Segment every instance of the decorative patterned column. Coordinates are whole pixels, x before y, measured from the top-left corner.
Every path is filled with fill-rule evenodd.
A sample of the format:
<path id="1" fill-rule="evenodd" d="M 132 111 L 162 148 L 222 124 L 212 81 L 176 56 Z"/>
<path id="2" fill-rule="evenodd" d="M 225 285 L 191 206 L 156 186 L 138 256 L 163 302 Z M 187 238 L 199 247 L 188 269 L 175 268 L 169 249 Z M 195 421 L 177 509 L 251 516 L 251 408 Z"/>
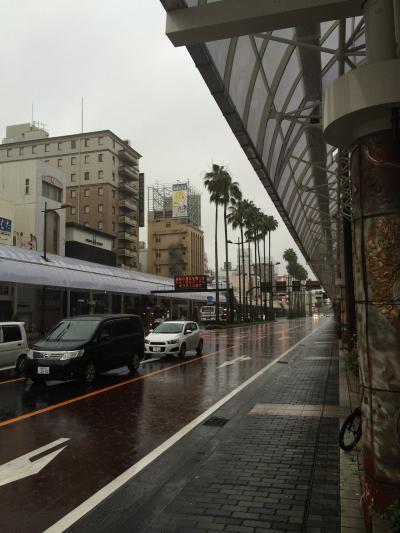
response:
<path id="1" fill-rule="evenodd" d="M 355 280 L 355 291 L 361 378 L 364 389 L 362 404 L 363 426 L 363 453 L 365 473 L 365 503 L 367 507 L 381 513 L 400 496 L 400 143 L 394 141 L 392 130 L 370 134 L 358 140 L 353 146 L 351 160 L 351 172 L 353 188 L 353 212 L 354 222 L 353 261 Z"/>

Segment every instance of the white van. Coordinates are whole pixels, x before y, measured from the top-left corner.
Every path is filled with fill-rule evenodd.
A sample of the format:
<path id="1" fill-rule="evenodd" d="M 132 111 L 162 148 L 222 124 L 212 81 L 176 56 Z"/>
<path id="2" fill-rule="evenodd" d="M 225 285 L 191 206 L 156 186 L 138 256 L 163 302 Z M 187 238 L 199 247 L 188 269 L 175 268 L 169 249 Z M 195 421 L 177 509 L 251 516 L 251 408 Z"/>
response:
<path id="1" fill-rule="evenodd" d="M 24 367 L 25 361 L 29 351 L 26 334 L 23 322 L 0 322 L 0 367 L 15 365 L 17 371 L 22 372 Z"/>

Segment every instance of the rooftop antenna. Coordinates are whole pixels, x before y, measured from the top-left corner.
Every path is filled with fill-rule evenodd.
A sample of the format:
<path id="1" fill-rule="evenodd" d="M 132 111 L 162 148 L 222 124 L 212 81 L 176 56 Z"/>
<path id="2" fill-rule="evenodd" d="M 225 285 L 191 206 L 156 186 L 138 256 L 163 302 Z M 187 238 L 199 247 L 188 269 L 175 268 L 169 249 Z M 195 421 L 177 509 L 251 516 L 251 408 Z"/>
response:
<path id="1" fill-rule="evenodd" d="M 82 95 L 81 104 L 81 133 L 83 133 L 84 115 L 84 99 Z"/>
<path id="2" fill-rule="evenodd" d="M 32 102 L 31 111 L 31 122 L 33 126 L 34 124 L 34 105 Z"/>

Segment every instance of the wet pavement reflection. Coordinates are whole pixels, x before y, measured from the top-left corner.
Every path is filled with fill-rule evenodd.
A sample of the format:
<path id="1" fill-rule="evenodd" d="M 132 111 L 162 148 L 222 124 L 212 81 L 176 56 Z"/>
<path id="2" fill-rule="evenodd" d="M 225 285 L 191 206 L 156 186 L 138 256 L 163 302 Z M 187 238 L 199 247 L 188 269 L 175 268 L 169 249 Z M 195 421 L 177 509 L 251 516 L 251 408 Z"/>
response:
<path id="1" fill-rule="evenodd" d="M 320 325 L 325 319 L 308 319 L 287 320 L 228 330 L 204 330 L 204 351 L 200 358 L 190 354 L 182 361 L 173 357 L 152 359 L 143 362 L 137 375 L 133 376 L 124 368 L 99 376 L 95 384 L 90 386 L 75 381 L 35 384 L 16 375 L 12 370 L 0 371 L 0 518 L 3 531 L 43 531 L 166 440 Z M 39 473 L 1 486 L 2 465 L 61 438 L 68 439 L 63 450 Z"/>

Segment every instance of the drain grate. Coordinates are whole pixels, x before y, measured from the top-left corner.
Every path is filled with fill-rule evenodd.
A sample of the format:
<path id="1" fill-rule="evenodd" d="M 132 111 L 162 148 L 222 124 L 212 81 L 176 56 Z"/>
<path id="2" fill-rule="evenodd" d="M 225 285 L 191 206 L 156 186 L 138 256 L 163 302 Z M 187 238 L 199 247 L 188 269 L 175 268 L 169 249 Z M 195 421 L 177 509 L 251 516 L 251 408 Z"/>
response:
<path id="1" fill-rule="evenodd" d="M 223 427 L 229 420 L 225 418 L 213 417 L 211 417 L 204 422 L 203 425 L 221 427 Z"/>

